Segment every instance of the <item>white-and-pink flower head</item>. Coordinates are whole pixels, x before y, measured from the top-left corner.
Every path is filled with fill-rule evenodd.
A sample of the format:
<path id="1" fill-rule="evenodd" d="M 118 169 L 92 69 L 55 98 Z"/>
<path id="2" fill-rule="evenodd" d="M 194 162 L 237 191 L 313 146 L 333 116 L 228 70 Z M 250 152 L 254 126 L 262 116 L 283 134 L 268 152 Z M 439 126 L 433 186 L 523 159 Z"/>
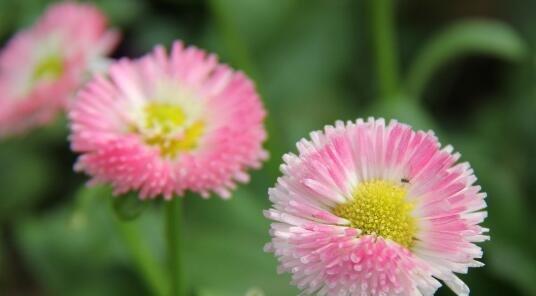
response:
<path id="1" fill-rule="evenodd" d="M 66 105 L 69 99 L 87 77 L 90 68 L 101 63 L 105 55 L 111 52 L 119 40 L 119 35 L 116 31 L 108 29 L 106 17 L 93 5 L 70 2 L 53 4 L 33 26 L 18 33 L 7 43 L 0 53 L 0 136 L 21 133 L 30 129 L 50 122 Z"/>
<path id="2" fill-rule="evenodd" d="M 217 57 L 194 47 L 184 47 L 181 42 L 174 42 L 169 56 L 163 47 L 157 46 L 153 52 L 137 60 L 122 59 L 110 66 L 107 76 L 98 75 L 80 91 L 70 111 L 72 149 L 81 154 L 75 168 L 90 175 L 95 183 L 111 183 L 117 195 L 136 190 L 142 198 L 182 196 L 186 191 L 196 192 L 207 198 L 212 191 L 227 199 L 236 182 L 248 182 L 247 169 L 259 167 L 268 154 L 261 148 L 266 136 L 263 124 L 265 111 L 253 83 L 246 75 L 218 62 Z"/>
<path id="3" fill-rule="evenodd" d="M 320 131 L 312 132 L 310 140 L 303 139 L 297 145 L 299 154 L 285 154 L 282 169 L 283 175 L 269 192 L 273 208 L 265 212 L 266 217 L 275 221 L 271 227 L 272 241 L 266 247 L 267 251 L 274 252 L 280 262 L 280 272 L 292 272 L 293 282 L 306 294 L 346 296 L 364 295 L 433 295 L 443 282 L 459 295 L 468 295 L 469 289 L 454 273 L 467 273 L 468 268 L 482 266 L 476 259 L 481 258 L 483 252 L 475 243 L 487 240 L 486 229 L 478 225 L 486 218 L 485 193 L 475 184 L 476 178 L 468 163 L 457 163 L 460 156 L 450 145 L 442 148 L 432 132 L 414 131 L 408 126 L 392 120 L 387 126 L 384 120 L 371 118 L 367 121 L 339 122 Z"/>

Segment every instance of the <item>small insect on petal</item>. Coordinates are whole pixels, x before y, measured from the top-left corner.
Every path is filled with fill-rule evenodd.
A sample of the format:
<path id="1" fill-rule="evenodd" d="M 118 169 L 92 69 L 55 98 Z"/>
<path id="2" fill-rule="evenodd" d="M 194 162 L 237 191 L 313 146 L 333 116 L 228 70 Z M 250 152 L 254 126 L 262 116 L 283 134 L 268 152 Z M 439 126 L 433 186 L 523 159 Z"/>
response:
<path id="1" fill-rule="evenodd" d="M 475 243 L 488 239 L 487 230 L 478 225 L 486 217 L 484 195 L 474 183 L 476 179 L 469 165 L 456 165 L 459 155 L 450 148 L 443 150 L 432 132 L 413 131 L 409 126 L 393 121 L 386 125 L 384 119 L 370 119 L 325 127 L 324 132 L 312 132 L 312 140 L 301 140 L 298 145 L 298 155 L 289 154 L 284 158 L 283 175 L 269 191 L 273 209 L 266 211 L 266 218 L 274 221 L 270 233 L 272 239 L 265 251 L 274 253 L 280 263 L 279 270 L 292 274 L 293 281 L 303 293 L 334 296 L 343 295 L 432 295 L 441 285 L 439 279 L 459 295 L 466 295 L 470 289 L 453 273 L 481 266 L 476 260 L 482 256 L 482 251 Z M 330 219 L 320 218 L 317 213 L 321 213 Z"/>

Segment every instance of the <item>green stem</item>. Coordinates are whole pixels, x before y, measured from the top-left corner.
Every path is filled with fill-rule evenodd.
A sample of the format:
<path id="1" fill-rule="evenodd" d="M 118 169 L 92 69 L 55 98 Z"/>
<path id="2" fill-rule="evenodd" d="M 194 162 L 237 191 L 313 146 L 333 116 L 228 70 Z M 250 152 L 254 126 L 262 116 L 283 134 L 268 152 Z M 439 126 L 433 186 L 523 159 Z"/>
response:
<path id="1" fill-rule="evenodd" d="M 181 270 L 180 239 L 181 205 L 181 198 L 176 197 L 166 203 L 165 207 L 166 235 L 168 251 L 168 256 L 171 279 L 171 296 L 181 296 L 185 295 L 185 288 Z"/>
<path id="2" fill-rule="evenodd" d="M 139 223 L 136 221 L 122 221 L 118 215 L 114 214 L 113 218 L 116 228 L 120 235 L 139 273 L 153 294 L 159 296 L 167 296 L 168 285 L 166 281 L 165 274 L 160 265 L 151 254 L 151 251 L 142 237 L 139 230 Z M 111 212 L 113 212 L 113 200 L 110 188 L 103 186 L 99 186 L 91 188 L 83 186 L 77 193 L 75 197 L 76 203 L 73 215 L 78 215 L 88 208 L 88 203 L 97 198 L 107 198 L 110 200 Z"/>
<path id="3" fill-rule="evenodd" d="M 394 31 L 394 0 L 370 0 L 372 14 L 371 18 L 372 24 L 372 34 L 374 39 L 375 55 L 380 98 L 384 100 L 391 100 L 396 99 L 399 90 L 398 79 L 398 66 L 396 46 Z"/>
<path id="4" fill-rule="evenodd" d="M 248 47 L 242 37 L 237 30 L 237 26 L 232 15 L 233 12 L 229 10 L 227 3 L 223 0 L 209 0 L 209 7 L 215 20 L 219 30 L 223 37 L 223 41 L 226 47 L 229 57 L 236 67 L 247 73 L 253 80 L 258 82 L 260 77 Z"/>
<path id="5" fill-rule="evenodd" d="M 150 250 L 143 241 L 139 233 L 139 224 L 135 221 L 121 221 L 116 217 L 117 224 L 126 245 L 135 263 L 137 268 L 147 283 L 153 293 L 158 296 L 167 296 L 167 284 L 165 280 L 165 275 L 161 268 L 150 254 Z"/>

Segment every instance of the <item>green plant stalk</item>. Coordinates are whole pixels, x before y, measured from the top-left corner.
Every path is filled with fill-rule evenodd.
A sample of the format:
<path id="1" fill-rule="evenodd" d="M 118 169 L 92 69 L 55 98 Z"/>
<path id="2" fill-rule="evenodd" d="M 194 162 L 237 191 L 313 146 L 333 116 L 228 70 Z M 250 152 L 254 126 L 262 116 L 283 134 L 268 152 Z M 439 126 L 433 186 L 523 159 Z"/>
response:
<path id="1" fill-rule="evenodd" d="M 168 260 L 170 271 L 171 281 L 170 279 L 171 291 L 170 296 L 181 296 L 185 295 L 185 289 L 184 282 L 181 270 L 180 237 L 181 231 L 180 226 L 181 218 L 181 198 L 176 197 L 170 201 L 166 202 L 165 209 L 166 238 L 168 251 Z"/>
<path id="2" fill-rule="evenodd" d="M 116 218 L 117 224 L 123 239 L 137 268 L 153 293 L 158 296 L 168 296 L 168 286 L 165 279 L 166 279 L 165 275 L 160 266 L 150 254 L 150 250 L 144 243 L 139 233 L 139 224 L 135 221 L 122 221 Z"/>
<path id="3" fill-rule="evenodd" d="M 394 29 L 394 0 L 370 0 L 371 10 L 372 33 L 374 41 L 375 56 L 379 91 L 379 95 L 382 100 L 391 100 L 396 99 L 399 91 L 398 63 Z"/>
<path id="4" fill-rule="evenodd" d="M 229 14 L 233 11 L 228 11 L 226 2 L 222 0 L 209 0 L 209 7 L 221 34 L 230 58 L 235 65 L 235 66 L 244 71 L 255 81 L 260 81 L 259 73 L 255 66 L 249 50 L 243 38 L 237 30 L 237 26 L 234 22 L 233 16 Z"/>
<path id="5" fill-rule="evenodd" d="M 131 258 L 142 278 L 146 283 L 153 295 L 160 296 L 167 296 L 168 292 L 168 284 L 166 280 L 165 274 L 160 265 L 151 254 L 150 249 L 142 238 L 139 231 L 139 223 L 135 220 L 127 221 L 123 221 L 116 213 L 112 213 L 114 218 L 116 228 L 130 254 Z M 83 186 L 77 193 L 75 197 L 76 202 L 75 211 L 79 211 L 92 199 L 100 197 L 110 198 L 110 204 L 111 212 L 114 212 L 113 199 L 118 197 L 111 197 L 111 192 L 110 188 L 103 186 L 99 186 L 91 188 Z"/>
<path id="6" fill-rule="evenodd" d="M 251 48 L 248 45 L 243 35 L 240 33 L 236 19 L 233 14 L 233 10 L 229 9 L 229 5 L 226 5 L 226 0 L 209 0 L 208 2 L 211 13 L 216 23 L 219 34 L 220 34 L 229 59 L 235 67 L 243 71 L 255 82 L 255 86 L 262 97 L 266 98 L 268 94 L 262 82 L 264 77 L 253 57 Z M 281 141 L 281 137 L 270 137 L 266 144 L 268 150 L 276 154 L 278 154 L 274 152 L 281 149 L 276 147 L 283 147 L 286 145 Z M 266 124 L 269 131 L 284 130 L 282 123 L 276 120 L 270 115 L 266 119 Z M 269 170 L 271 175 L 264 177 L 275 178 L 273 174 L 278 174 L 279 169 L 277 164 Z M 267 173 L 264 170 L 259 174 L 263 175 Z M 270 104 L 267 100 L 265 104 Z"/>

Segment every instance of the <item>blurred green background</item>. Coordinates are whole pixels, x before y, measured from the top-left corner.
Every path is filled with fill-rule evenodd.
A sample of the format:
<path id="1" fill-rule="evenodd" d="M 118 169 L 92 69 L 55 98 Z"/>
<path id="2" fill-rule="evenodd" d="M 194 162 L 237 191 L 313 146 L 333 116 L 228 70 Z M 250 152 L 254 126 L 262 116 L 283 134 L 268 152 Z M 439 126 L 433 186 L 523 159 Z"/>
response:
<path id="1" fill-rule="evenodd" d="M 462 0 L 444 1 L 404 0 L 396 2 L 396 51 L 399 62 L 400 92 L 381 101 L 375 61 L 374 33 L 371 23 L 370 1 L 330 0 L 219 0 L 206 1 L 183 0 L 94 0 L 108 15 L 113 25 L 123 31 L 123 41 L 113 57 L 138 57 L 159 43 L 169 46 L 175 38 L 220 54 L 222 61 L 244 70 L 255 79 L 269 113 L 267 124 L 270 136 L 266 146 L 272 156 L 262 170 L 253 173 L 252 183 L 237 190 L 231 201 L 188 197 L 185 202 L 184 231 L 185 268 L 192 295 L 206 296 L 229 295 L 296 295 L 298 290 L 289 285 L 289 275 L 276 275 L 276 258 L 261 251 L 268 239 L 269 222 L 262 217 L 262 210 L 268 208 L 267 189 L 275 183 L 282 154 L 295 149 L 294 143 L 309 133 L 339 119 L 350 120 L 371 115 L 398 119 L 422 129 L 434 129 L 442 142 L 452 144 L 474 168 L 480 184 L 488 194 L 489 217 L 484 224 L 491 229 L 492 240 L 483 244 L 486 267 L 472 270 L 461 278 L 469 284 L 473 295 L 536 295 L 536 226 L 531 216 L 536 209 L 536 0 Z M 68 148 L 66 121 L 63 117 L 53 125 L 21 137 L 0 141 L 0 295 L 150 295 L 150 290 L 136 268 L 124 243 L 125 229 L 142 229 L 141 240 L 149 252 L 164 263 L 162 202 L 152 202 L 135 222 L 120 223 L 114 215 L 110 197 L 102 194 L 77 194 L 86 177 L 72 172 L 75 157 Z M 0 39 L 3 45 L 16 30 L 32 23 L 51 1 L 39 0 L 0 0 Z M 454 295 L 448 289 L 442 288 L 438 295 Z"/>

